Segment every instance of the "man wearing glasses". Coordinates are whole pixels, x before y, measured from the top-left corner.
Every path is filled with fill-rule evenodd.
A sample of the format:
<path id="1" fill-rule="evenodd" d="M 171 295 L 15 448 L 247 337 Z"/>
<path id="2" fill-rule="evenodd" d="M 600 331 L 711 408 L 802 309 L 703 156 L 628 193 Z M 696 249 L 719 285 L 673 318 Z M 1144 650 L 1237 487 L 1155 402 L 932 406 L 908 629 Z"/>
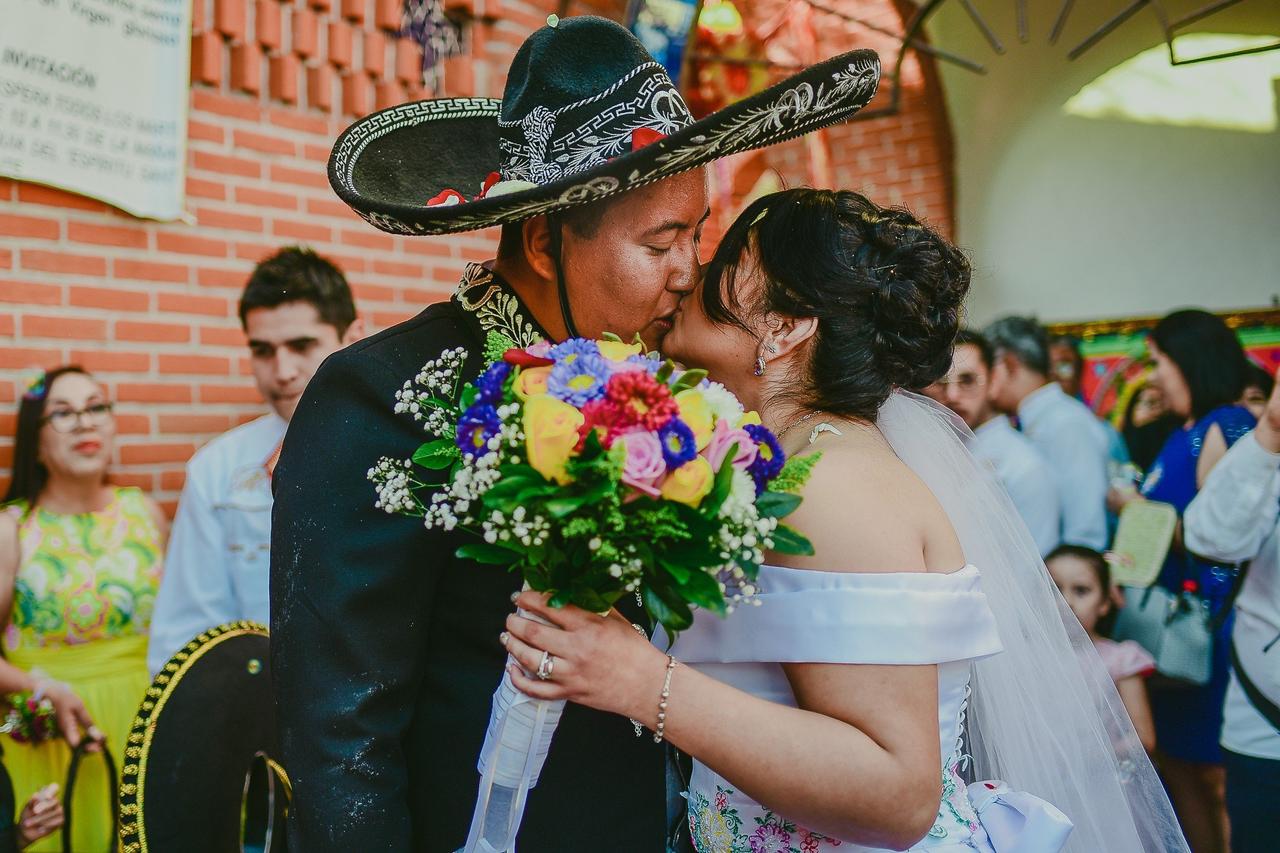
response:
<path id="1" fill-rule="evenodd" d="M 255 384 L 272 411 L 215 439 L 195 454 L 190 462 L 166 558 L 166 570 L 157 599 L 148 654 L 148 669 L 157 673 L 174 654 L 203 630 L 237 620 L 269 622 L 269 566 L 272 503 L 271 478 L 285 431 L 300 397 L 316 369 L 330 354 L 360 338 L 362 329 L 348 284 L 336 265 L 306 249 L 288 247 L 260 263 L 252 273 L 240 300 L 239 315 L 246 335 Z"/>
<path id="2" fill-rule="evenodd" d="M 926 390 L 927 394 L 947 406 L 960 416 L 974 433 L 970 448 L 976 457 L 991 465 L 1029 529 L 1043 557 L 1060 544 L 1061 513 L 1055 480 L 1047 462 L 1024 435 L 1015 429 L 1007 417 L 995 411 L 989 395 L 989 383 L 993 362 L 992 349 L 984 336 L 964 329 L 957 338 L 951 367 L 946 377 Z"/>

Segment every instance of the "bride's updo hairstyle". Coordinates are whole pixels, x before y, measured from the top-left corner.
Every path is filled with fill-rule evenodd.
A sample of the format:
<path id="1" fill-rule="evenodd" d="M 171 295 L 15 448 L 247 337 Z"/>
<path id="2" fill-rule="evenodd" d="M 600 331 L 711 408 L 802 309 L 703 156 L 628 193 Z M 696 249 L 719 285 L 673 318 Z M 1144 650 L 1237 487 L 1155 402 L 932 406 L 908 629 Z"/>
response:
<path id="1" fill-rule="evenodd" d="M 817 319 L 818 327 L 813 343 L 807 387 L 796 388 L 794 402 L 811 409 L 872 421 L 894 388 L 919 389 L 941 378 L 949 368 L 963 304 L 970 282 L 970 266 L 963 253 L 904 210 L 882 208 L 855 192 L 796 188 L 768 195 L 752 203 L 729 229 L 708 266 L 702 299 L 708 319 L 752 331 L 742 316 L 759 317 L 767 313 Z M 741 259 L 751 249 L 764 282 L 760 295 L 743 304 L 735 281 Z"/>

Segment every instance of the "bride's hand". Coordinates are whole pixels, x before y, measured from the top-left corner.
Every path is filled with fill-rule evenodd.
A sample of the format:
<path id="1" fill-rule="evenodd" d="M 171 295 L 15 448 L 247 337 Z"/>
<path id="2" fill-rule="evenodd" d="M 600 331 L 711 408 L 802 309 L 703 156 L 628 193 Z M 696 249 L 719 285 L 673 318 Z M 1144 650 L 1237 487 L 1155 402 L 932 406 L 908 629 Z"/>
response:
<path id="1" fill-rule="evenodd" d="M 545 618 L 552 625 L 545 625 L 515 614 L 508 616 L 502 643 L 527 673 L 537 673 L 544 650 L 552 656 L 551 677 L 545 681 L 525 674 L 519 667 L 510 667 L 513 683 L 522 692 L 537 699 L 566 699 L 594 708 L 631 717 L 650 725 L 656 720 L 657 704 L 665 673 L 667 659 L 615 609 L 603 616 L 572 606 L 550 608 L 547 595 L 527 590 L 516 599 L 517 606 Z"/>

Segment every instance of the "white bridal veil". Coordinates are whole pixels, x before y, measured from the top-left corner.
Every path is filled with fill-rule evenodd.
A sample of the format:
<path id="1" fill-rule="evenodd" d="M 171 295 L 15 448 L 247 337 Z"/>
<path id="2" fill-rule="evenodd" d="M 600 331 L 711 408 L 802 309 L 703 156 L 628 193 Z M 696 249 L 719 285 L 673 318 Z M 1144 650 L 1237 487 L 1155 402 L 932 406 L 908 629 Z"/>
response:
<path id="1" fill-rule="evenodd" d="M 898 391 L 881 407 L 877 424 L 897 454 L 933 490 L 956 529 L 968 561 L 978 567 L 1005 650 L 975 663 L 966 731 L 972 779 L 1003 779 L 1013 788 L 1040 796 L 1063 811 L 1076 826 L 1065 849 L 1075 853 L 1172 853 L 1188 850 L 1165 792 L 1135 732 L 1112 681 L 1087 636 L 1055 588 L 1031 536 L 993 473 L 976 461 L 964 443 L 970 431 L 955 414 L 922 396 Z"/>

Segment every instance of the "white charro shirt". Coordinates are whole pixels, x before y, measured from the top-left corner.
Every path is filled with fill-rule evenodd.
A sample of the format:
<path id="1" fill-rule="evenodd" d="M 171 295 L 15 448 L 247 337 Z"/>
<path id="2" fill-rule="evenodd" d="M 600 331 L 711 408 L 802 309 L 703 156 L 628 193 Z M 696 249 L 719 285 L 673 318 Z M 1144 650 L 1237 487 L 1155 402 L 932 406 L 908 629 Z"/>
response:
<path id="1" fill-rule="evenodd" d="M 188 463 L 185 483 L 166 554 L 166 571 L 156 600 L 148 653 L 148 667 L 153 674 L 159 671 L 171 656 L 203 630 L 242 618 L 267 624 L 269 617 L 269 577 L 272 495 L 267 465 L 283 438 L 288 423 L 273 413 L 232 429 L 201 448 Z"/>
<path id="2" fill-rule="evenodd" d="M 1022 431 L 1048 463 L 1057 483 L 1062 520 L 1060 541 L 1068 544 L 1083 545 L 1101 551 L 1107 547 L 1108 533 L 1105 501 L 1108 485 L 1109 446 L 1095 415 L 1085 404 L 1065 394 L 1056 383 L 1050 382 L 1025 397 L 1017 409 Z"/>
<path id="3" fill-rule="evenodd" d="M 1264 450 L 1252 432 L 1239 439 L 1214 468 L 1184 514 L 1184 532 L 1189 550 L 1207 557 L 1230 562 L 1252 561 L 1235 603 L 1233 638 L 1241 663 L 1253 684 L 1270 700 L 1280 705 L 1280 455 Z M 1221 743 L 1227 749 L 1238 754 L 1280 761 L 1280 735 L 1250 703 L 1233 670 L 1226 695 Z"/>
<path id="4" fill-rule="evenodd" d="M 1043 558 L 1060 543 L 1061 515 L 1057 482 L 1046 460 L 1025 435 L 1019 433 L 1005 416 L 999 415 L 977 427 L 971 447 L 974 456 L 992 467 L 1031 533 Z"/>

